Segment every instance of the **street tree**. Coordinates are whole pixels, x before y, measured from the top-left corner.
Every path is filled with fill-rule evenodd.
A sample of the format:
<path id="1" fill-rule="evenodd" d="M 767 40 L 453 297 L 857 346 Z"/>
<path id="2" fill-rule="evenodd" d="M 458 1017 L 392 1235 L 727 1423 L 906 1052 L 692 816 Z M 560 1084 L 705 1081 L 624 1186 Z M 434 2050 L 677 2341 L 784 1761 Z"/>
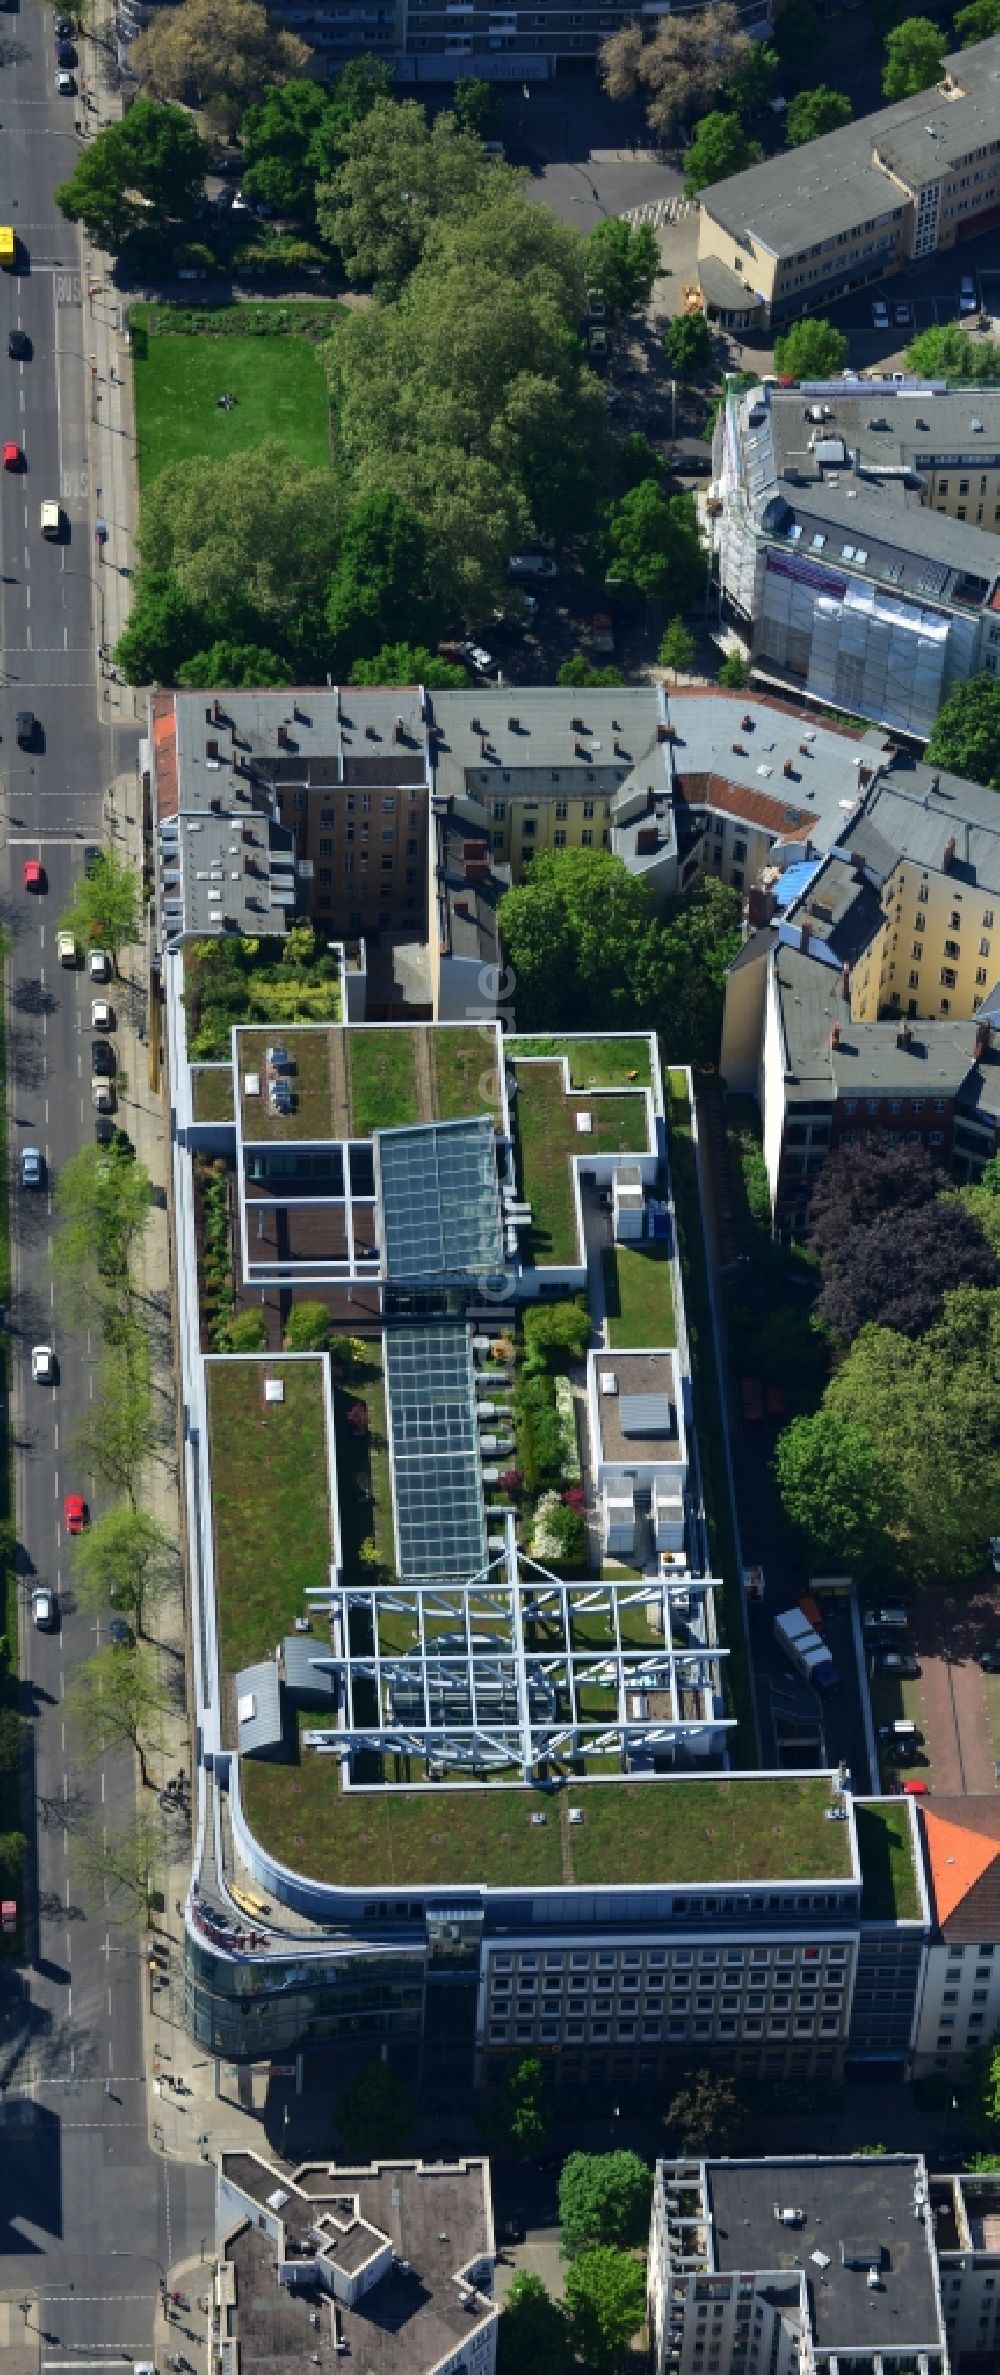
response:
<path id="1" fill-rule="evenodd" d="M 991 2157 L 1000 2152 L 1000 2042 L 995 2038 L 971 2050 L 966 2058 L 963 2082 L 965 2098 L 963 2107 L 968 2125 L 977 2139 L 992 2150 Z"/>
<path id="2" fill-rule="evenodd" d="M 666 496 L 657 482 L 648 479 L 626 493 L 609 511 L 607 530 L 611 576 L 633 586 L 643 595 L 671 601 L 680 612 L 693 608 L 704 584 L 705 563 L 693 498 L 686 494 Z"/>
<path id="3" fill-rule="evenodd" d="M 886 64 L 882 79 L 883 93 L 891 102 L 913 95 L 940 82 L 943 72 L 943 57 L 946 43 L 940 27 L 927 17 L 910 17 L 889 31 L 885 42 Z"/>
<path id="4" fill-rule="evenodd" d="M 378 2059 L 367 2064 L 340 2098 L 335 2111 L 335 2123 L 344 2151 L 350 2161 L 367 2163 L 377 2159 L 399 2159 L 411 2144 L 417 2106 L 411 2088 L 398 2074 Z"/>
<path id="5" fill-rule="evenodd" d="M 156 11 L 131 46 L 129 63 L 140 83 L 153 98 L 201 109 L 211 123 L 229 128 L 238 123 L 249 105 L 261 98 L 266 88 L 303 75 L 311 54 L 307 44 L 272 18 L 258 0 L 179 0 L 179 5 Z"/>
<path id="6" fill-rule="evenodd" d="M 695 640 L 680 616 L 675 616 L 669 620 L 660 642 L 657 657 L 659 665 L 672 671 L 675 679 L 681 674 L 689 674 L 693 672 L 696 656 Z"/>
<path id="7" fill-rule="evenodd" d="M 149 1512 L 124 1501 L 100 1513 L 73 1546 L 74 1585 L 81 1604 L 90 1610 L 111 1609 L 128 1617 L 140 1633 L 145 1631 L 147 1618 L 178 1580 L 178 1550 L 169 1533 Z"/>
<path id="8" fill-rule="evenodd" d="M 697 2064 L 689 2069 L 664 2112 L 664 2121 L 670 2135 L 672 2150 L 682 2157 L 731 2156 L 738 2144 L 746 2120 L 746 2107 L 736 2082 L 729 2074 Z"/>
<path id="9" fill-rule="evenodd" d="M 325 1352 L 329 1351 L 332 1329 L 331 1316 L 326 1306 L 318 1301 L 304 1300 L 293 1304 L 284 1331 L 285 1350 L 297 1352 Z"/>
<path id="10" fill-rule="evenodd" d="M 992 1155 L 983 1166 L 976 1184 L 979 1190 L 993 1199 L 1000 1199 L 1000 1155 Z"/>
<path id="11" fill-rule="evenodd" d="M 419 261 L 436 218 L 463 215 L 491 205 L 503 188 L 518 188 L 518 176 L 486 154 L 481 140 L 461 127 L 448 111 L 431 120 L 418 102 L 378 100 L 362 123 L 347 130 L 342 142 L 342 161 L 315 194 L 319 230 L 338 249 L 350 280 L 371 284 L 382 299 L 398 293 Z"/>
<path id="12" fill-rule="evenodd" d="M 108 1825 L 94 1816 L 69 1834 L 69 1862 L 74 1880 L 83 1890 L 101 1898 L 101 1914 L 115 1926 L 133 1927 L 139 1915 L 148 1922 L 156 1872 L 166 1862 L 164 1825 L 151 1809 L 130 1810 L 123 1821 Z"/>
<path id="13" fill-rule="evenodd" d="M 738 690 L 747 690 L 751 680 L 750 667 L 746 658 L 739 650 L 734 649 L 728 652 L 719 669 L 718 683 L 727 689 Z"/>
<path id="14" fill-rule="evenodd" d="M 107 1297 L 117 1307 L 129 1297 L 130 1264 L 148 1222 L 151 1205 L 151 1184 L 146 1170 L 117 1138 L 107 1147 L 90 1144 L 60 1165 L 56 1188 L 56 1206 L 61 1225 L 54 1243 L 53 1262 L 59 1278 L 72 1287 L 75 1281 L 84 1300 L 99 1302 Z"/>
<path id="15" fill-rule="evenodd" d="M 116 959 L 124 946 L 137 941 L 141 935 L 141 895 L 139 879 L 134 867 L 109 848 L 101 848 L 91 861 L 89 869 L 77 877 L 71 901 L 60 919 L 60 928 L 69 931 L 84 948 L 103 947 Z"/>
<path id="16" fill-rule="evenodd" d="M 925 754 L 929 765 L 959 774 L 977 783 L 1000 790 L 1000 682 L 984 672 L 957 686 L 939 710 Z"/>
<path id="17" fill-rule="evenodd" d="M 331 107 L 328 88 L 306 77 L 272 82 L 258 102 L 247 107 L 240 126 L 243 155 L 242 187 L 247 198 L 270 205 L 276 213 L 312 227 L 317 174 L 316 139 Z"/>
<path id="18" fill-rule="evenodd" d="M 277 654 L 257 644 L 220 639 L 207 649 L 195 653 L 176 669 L 176 682 L 189 689 L 240 689 L 270 686 L 281 687 L 293 682 L 293 672 L 288 662 Z"/>
<path id="19" fill-rule="evenodd" d="M 109 1746 L 129 1746 L 138 1758 L 143 1788 L 152 1788 L 147 1761 L 149 1734 L 158 1716 L 167 1714 L 174 1703 L 161 1678 L 156 1658 L 150 1649 L 138 1645 L 104 1648 L 80 1664 L 66 1682 L 63 1703 L 83 1761 L 89 1765 L 98 1762 Z"/>
<path id="20" fill-rule="evenodd" d="M 901 1263 L 898 1211 L 890 1210 L 846 1233 L 836 1254 L 825 1266 L 823 1288 L 816 1307 L 819 1316 L 842 1343 L 850 1342 L 867 1322 L 888 1327 L 910 1337 L 922 1336 L 939 1315 L 944 1294 L 964 1284 L 987 1289 L 997 1284 L 997 1260 L 972 1212 L 955 1197 L 943 1197 L 911 1210 L 906 1217 L 906 1260 Z"/>
<path id="21" fill-rule="evenodd" d="M 552 2298 L 539 2277 L 520 2270 L 513 2278 L 502 2309 L 497 2332 L 497 2375 L 573 2375 L 574 2355 L 570 2329 L 564 2306 Z"/>
<path id="22" fill-rule="evenodd" d="M 96 1390 L 74 1434 L 74 1452 L 86 1470 L 112 1490 L 136 1505 L 140 1472 L 152 1454 L 155 1444 L 148 1340 L 143 1329 L 129 1317 L 117 1323 L 113 1341 L 106 1343 L 98 1365 Z"/>
<path id="23" fill-rule="evenodd" d="M 712 346 L 708 323 L 704 313 L 677 314 L 670 323 L 664 336 L 664 348 L 672 371 L 684 379 L 709 370 L 712 360 Z"/>
<path id="24" fill-rule="evenodd" d="M 971 0 L 971 4 L 957 11 L 954 21 L 954 28 L 962 47 L 971 46 L 1000 33 L 1000 0 Z"/>
<path id="25" fill-rule="evenodd" d="M 603 686 L 608 687 L 621 686 L 624 682 L 621 671 L 614 666 L 594 667 L 583 654 L 577 653 L 561 663 L 556 673 L 556 681 L 560 686 L 586 688 Z"/>
<path id="26" fill-rule="evenodd" d="M 906 359 L 912 373 L 920 377 L 944 379 L 952 384 L 977 382 L 991 384 L 1000 379 L 1000 346 L 993 340 L 972 337 L 956 322 L 931 326 L 918 334 L 906 348 Z"/>
<path id="27" fill-rule="evenodd" d="M 602 2155 L 576 2151 L 564 2161 L 557 2186 L 562 2253 L 570 2260 L 596 2245 L 611 2245 L 621 2248 L 644 2245 L 648 2237 L 653 2175 L 647 2163 L 631 2150 L 616 2150 Z"/>
<path id="28" fill-rule="evenodd" d="M 777 373 L 798 379 L 822 379 L 834 376 L 842 370 L 848 354 L 848 337 L 824 319 L 806 317 L 790 325 L 788 331 L 774 341 L 774 362 Z"/>
<path id="29" fill-rule="evenodd" d="M 783 1509 L 810 1556 L 839 1561 L 856 1573 L 875 1559 L 898 1505 L 894 1482 L 885 1465 L 882 1452 L 863 1423 L 838 1418 L 825 1408 L 793 1419 L 778 1438 L 774 1463 Z"/>
<path id="30" fill-rule="evenodd" d="M 622 217 L 604 217 L 584 241 L 588 287 L 604 301 L 613 316 L 628 316 L 645 309 L 650 303 L 654 282 L 664 271 L 655 230 L 648 224 L 634 226 Z"/>
<path id="31" fill-rule="evenodd" d="M 82 222 L 97 246 L 118 254 L 134 234 L 150 227 L 191 221 L 201 195 L 211 153 L 184 110 L 145 98 L 136 100 L 123 117 L 100 130 L 79 155 L 72 177 L 55 192 L 57 205 L 67 219 Z"/>
<path id="32" fill-rule="evenodd" d="M 779 69 L 779 61 L 776 50 L 763 41 L 751 42 L 749 51 L 726 79 L 723 93 L 726 103 L 744 120 L 764 107 L 774 91 Z"/>
<path id="33" fill-rule="evenodd" d="M 690 119 L 711 102 L 746 59 L 751 46 L 732 0 L 719 0 L 719 5 L 683 15 L 666 15 L 658 19 L 650 39 L 644 39 L 640 21 L 632 18 L 601 45 L 598 71 L 611 98 L 632 97 L 639 89 L 648 93 L 647 113 L 650 129 L 668 138 L 683 119 Z"/>
<path id="34" fill-rule="evenodd" d="M 684 185 L 687 196 L 695 196 L 704 188 L 740 172 L 759 161 L 763 153 L 760 144 L 748 138 L 739 114 L 715 108 L 695 123 L 691 142 L 683 156 Z"/>
<path id="35" fill-rule="evenodd" d="M 837 1417 L 866 1427 L 896 1484 L 901 1514 L 897 1522 L 897 1554 L 917 1578 L 954 1580 L 981 1568 L 984 1542 L 1000 1530 L 1000 1407 L 996 1393 L 983 1393 L 983 1379 L 995 1376 L 1000 1365 L 1000 1291 L 961 1287 L 945 1296 L 941 1314 L 924 1336 L 913 1340 L 887 1328 L 864 1327 L 826 1389 L 823 1406 Z"/>
<path id="36" fill-rule="evenodd" d="M 570 2264 L 566 2279 L 566 2305 L 577 2354 L 594 2375 L 612 2375 L 626 2363 L 634 2336 L 644 2320 L 646 2303 L 645 2269 L 641 2261 L 629 2253 L 607 2245 L 598 2245 L 584 2252 Z"/>
<path id="37" fill-rule="evenodd" d="M 384 645 L 370 657 L 353 662 L 349 679 L 353 684 L 370 686 L 420 684 L 432 690 L 466 689 L 471 681 L 469 672 L 462 664 L 444 659 L 427 647 L 402 642 Z"/>
<path id="38" fill-rule="evenodd" d="M 486 2107 L 485 2122 L 499 2147 L 526 2156 L 540 2149 L 548 2133 L 551 2117 L 543 2064 L 537 2056 L 526 2055 L 509 2069 L 501 2085 Z"/>
<path id="39" fill-rule="evenodd" d="M 135 580 L 130 617 L 114 651 L 115 663 L 129 684 L 164 685 L 178 683 L 180 665 L 206 640 L 201 613 L 181 591 L 173 575 L 140 567 Z"/>
<path id="40" fill-rule="evenodd" d="M 496 83 L 479 78 L 459 77 L 452 86 L 452 111 L 459 129 L 484 141 L 495 136 L 499 130 L 503 113 L 502 97 Z"/>
<path id="41" fill-rule="evenodd" d="M 802 145 L 846 125 L 852 118 L 852 104 L 846 94 L 827 85 L 820 85 L 813 89 L 799 93 L 789 104 L 785 118 L 787 142 L 792 146 Z"/>
<path id="42" fill-rule="evenodd" d="M 396 642 L 434 643 L 444 621 L 440 601 L 432 583 L 425 526 L 399 496 L 378 488 L 360 496 L 347 516 L 326 598 L 326 619 L 333 645 L 330 661 L 338 672 Z"/>

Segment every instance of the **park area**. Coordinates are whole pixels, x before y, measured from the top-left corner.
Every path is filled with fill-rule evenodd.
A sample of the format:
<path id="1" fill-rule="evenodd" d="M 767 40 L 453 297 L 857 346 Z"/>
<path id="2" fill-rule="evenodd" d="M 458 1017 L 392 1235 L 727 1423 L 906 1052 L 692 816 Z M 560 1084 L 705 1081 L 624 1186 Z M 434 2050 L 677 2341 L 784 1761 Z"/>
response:
<path id="1" fill-rule="evenodd" d="M 141 484 L 148 487 L 167 464 L 204 457 L 220 462 L 276 438 L 313 468 L 329 461 L 329 410 L 321 347 L 313 337 L 295 330 L 295 306 L 274 306 L 283 319 L 280 329 L 268 335 L 250 327 L 267 314 L 260 305 L 222 309 L 213 319 L 228 324 L 199 334 L 191 327 L 178 331 L 165 327 L 171 312 L 162 306 L 133 308 L 132 333 L 138 462 Z M 231 319 L 246 312 L 249 334 L 241 336 L 229 326 Z M 301 310 L 312 326 L 320 309 L 309 305 Z M 340 307 L 325 307 L 331 329 Z M 191 324 L 193 318 L 180 309 L 177 318 Z M 236 399 L 230 404 L 220 404 L 219 397 Z"/>

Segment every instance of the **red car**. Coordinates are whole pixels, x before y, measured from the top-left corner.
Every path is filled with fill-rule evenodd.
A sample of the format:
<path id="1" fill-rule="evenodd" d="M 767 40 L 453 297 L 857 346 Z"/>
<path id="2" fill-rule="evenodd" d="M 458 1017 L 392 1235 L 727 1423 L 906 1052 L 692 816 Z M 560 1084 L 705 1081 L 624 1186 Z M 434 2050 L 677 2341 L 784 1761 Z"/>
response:
<path id="1" fill-rule="evenodd" d="M 906 1780 L 902 1784 L 902 1793 L 917 1796 L 930 1794 L 930 1785 L 923 1779 L 918 1777 Z"/>
<path id="2" fill-rule="evenodd" d="M 77 1493 L 68 1493 L 63 1500 L 64 1518 L 67 1530 L 72 1535 L 84 1532 L 87 1520 L 87 1507 L 84 1497 Z"/>
<path id="3" fill-rule="evenodd" d="M 3 445 L 3 467 L 8 470 L 19 470 L 22 464 L 22 453 L 20 448 L 14 441 L 5 441 Z"/>
<path id="4" fill-rule="evenodd" d="M 46 879 L 44 866 L 38 860 L 24 860 L 23 865 L 23 883 L 26 890 L 38 893 L 44 892 L 46 887 Z"/>

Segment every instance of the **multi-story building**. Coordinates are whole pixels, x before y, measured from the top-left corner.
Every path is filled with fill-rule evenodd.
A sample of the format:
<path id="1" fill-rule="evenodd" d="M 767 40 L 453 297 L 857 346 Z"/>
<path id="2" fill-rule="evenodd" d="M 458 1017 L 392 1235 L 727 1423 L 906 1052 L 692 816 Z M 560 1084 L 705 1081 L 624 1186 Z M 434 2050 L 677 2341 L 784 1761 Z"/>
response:
<path id="1" fill-rule="evenodd" d="M 1000 212 L 1000 140 L 997 136 L 995 90 L 1000 44 L 996 37 L 944 58 L 941 83 L 721 182 L 701 193 L 698 273 L 711 312 L 734 326 L 783 320 L 803 312 L 821 312 L 828 302 L 991 227 Z"/>
<path id="2" fill-rule="evenodd" d="M 290 2171 L 248 2151 L 223 2151 L 218 2160 L 216 2222 L 217 2255 L 211 2300 L 212 2362 L 238 2364 L 244 2375 L 292 2374 L 324 2361 L 327 2349 L 381 2375 L 494 2375 L 499 2308 L 492 2296 L 495 2248 L 489 2166 L 484 2160 L 432 2163 L 397 2161 L 358 2167 L 306 2163 Z"/>
<path id="3" fill-rule="evenodd" d="M 807 389 L 758 388 L 730 397 L 718 437 L 720 515 L 716 523 L 719 576 L 724 599 L 746 635 L 755 667 L 784 688 L 921 739 L 929 736 L 941 704 L 959 682 L 1000 665 L 1000 392 L 845 379 Z"/>

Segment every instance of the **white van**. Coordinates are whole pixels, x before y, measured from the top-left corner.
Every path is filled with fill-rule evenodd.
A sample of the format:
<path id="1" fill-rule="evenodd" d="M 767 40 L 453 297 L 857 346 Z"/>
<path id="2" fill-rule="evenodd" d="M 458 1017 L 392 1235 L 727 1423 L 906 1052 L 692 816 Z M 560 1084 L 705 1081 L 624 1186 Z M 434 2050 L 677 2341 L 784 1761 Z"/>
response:
<path id="1" fill-rule="evenodd" d="M 60 503 L 50 500 L 41 502 L 40 513 L 41 536 L 59 540 L 62 532 L 62 513 Z"/>

